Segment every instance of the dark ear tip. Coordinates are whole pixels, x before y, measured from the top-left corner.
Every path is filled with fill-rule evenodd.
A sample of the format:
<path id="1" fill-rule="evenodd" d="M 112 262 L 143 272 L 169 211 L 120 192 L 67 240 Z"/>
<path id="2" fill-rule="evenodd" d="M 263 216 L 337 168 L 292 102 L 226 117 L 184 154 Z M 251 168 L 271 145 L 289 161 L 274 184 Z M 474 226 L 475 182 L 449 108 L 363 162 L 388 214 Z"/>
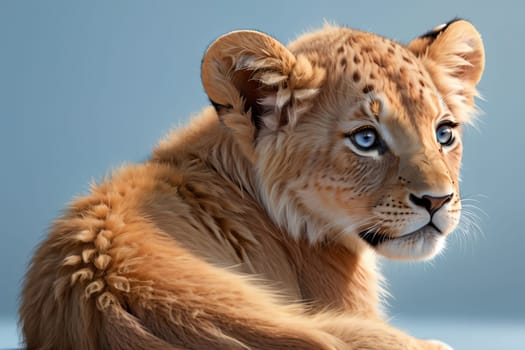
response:
<path id="1" fill-rule="evenodd" d="M 419 38 L 423 39 L 427 39 L 434 40 L 451 25 L 456 22 L 463 21 L 469 22 L 468 21 L 464 19 L 459 17 L 456 17 L 444 24 L 442 24 L 427 32 L 419 37 Z"/>
<path id="2" fill-rule="evenodd" d="M 218 103 L 214 101 L 210 98 L 209 99 L 210 103 L 212 104 L 217 113 L 218 114 L 220 115 L 222 111 L 227 110 L 232 108 L 232 106 L 230 105 L 223 105 Z"/>

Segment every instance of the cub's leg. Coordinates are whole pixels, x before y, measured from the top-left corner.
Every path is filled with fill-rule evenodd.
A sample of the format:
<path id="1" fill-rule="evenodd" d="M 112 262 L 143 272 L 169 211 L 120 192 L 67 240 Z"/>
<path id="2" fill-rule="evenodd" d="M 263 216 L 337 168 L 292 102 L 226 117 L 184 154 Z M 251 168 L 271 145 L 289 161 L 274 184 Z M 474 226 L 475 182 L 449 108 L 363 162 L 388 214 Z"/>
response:
<path id="1" fill-rule="evenodd" d="M 142 222 L 121 224 L 117 218 L 111 217 L 103 222 L 84 217 L 68 217 L 57 222 L 53 231 L 36 253 L 26 277 L 20 310 L 22 331 L 28 349 L 50 350 L 73 349 L 84 350 L 107 349 L 149 349 L 326 349 L 341 348 L 337 339 L 325 332 L 317 329 L 292 308 L 280 306 L 270 294 L 249 284 L 247 280 L 235 274 L 208 264 L 177 245 L 173 239 Z"/>

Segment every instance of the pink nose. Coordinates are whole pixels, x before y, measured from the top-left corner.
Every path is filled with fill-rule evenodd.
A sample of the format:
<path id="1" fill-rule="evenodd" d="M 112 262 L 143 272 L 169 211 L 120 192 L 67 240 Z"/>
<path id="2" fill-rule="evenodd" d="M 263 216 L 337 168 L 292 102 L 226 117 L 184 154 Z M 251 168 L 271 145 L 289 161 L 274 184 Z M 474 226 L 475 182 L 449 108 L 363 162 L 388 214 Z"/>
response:
<path id="1" fill-rule="evenodd" d="M 422 197 L 418 197 L 412 194 L 410 194 L 409 198 L 412 202 L 418 206 L 424 207 L 428 211 L 431 216 L 444 205 L 449 202 L 453 198 L 453 193 L 442 196 L 436 197 L 437 196 L 423 195 Z"/>

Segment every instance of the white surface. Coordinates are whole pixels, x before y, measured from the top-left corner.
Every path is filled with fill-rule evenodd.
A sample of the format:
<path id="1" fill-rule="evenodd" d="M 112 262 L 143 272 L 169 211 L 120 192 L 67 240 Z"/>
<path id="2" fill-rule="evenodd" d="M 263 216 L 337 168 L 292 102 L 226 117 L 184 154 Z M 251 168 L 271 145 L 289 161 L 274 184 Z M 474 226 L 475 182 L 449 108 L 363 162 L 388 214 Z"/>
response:
<path id="1" fill-rule="evenodd" d="M 389 322 L 415 336 L 424 339 L 436 339 L 446 343 L 456 350 L 525 350 L 525 320 L 514 321 L 508 320 L 498 320 L 488 319 L 484 320 L 470 319 L 459 319 L 455 318 L 445 319 L 401 318 L 398 319 L 394 318 Z"/>
<path id="2" fill-rule="evenodd" d="M 0 349 L 10 349 L 19 347 L 19 343 L 18 336 L 16 320 L 0 318 Z"/>
<path id="3" fill-rule="evenodd" d="M 501 320 L 503 321 L 491 320 L 447 319 L 403 318 L 392 318 L 391 323 L 399 327 L 420 338 L 440 340 L 450 345 L 456 350 L 525 350 L 525 320 L 517 321 Z M 0 349 L 11 349 L 19 347 L 16 320 L 0 319 Z"/>

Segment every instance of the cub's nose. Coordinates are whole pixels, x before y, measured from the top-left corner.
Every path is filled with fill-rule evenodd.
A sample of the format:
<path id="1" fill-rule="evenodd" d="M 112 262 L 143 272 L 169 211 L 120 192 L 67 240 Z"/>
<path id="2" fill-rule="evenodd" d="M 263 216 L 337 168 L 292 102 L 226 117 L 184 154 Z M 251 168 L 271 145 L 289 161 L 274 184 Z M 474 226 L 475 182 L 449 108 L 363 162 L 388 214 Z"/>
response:
<path id="1" fill-rule="evenodd" d="M 423 195 L 422 197 L 418 197 L 412 194 L 409 195 L 409 200 L 418 206 L 424 207 L 428 211 L 431 216 L 444 205 L 450 201 L 453 196 L 453 192 L 444 196 L 439 196 L 439 197 L 427 195 Z"/>

